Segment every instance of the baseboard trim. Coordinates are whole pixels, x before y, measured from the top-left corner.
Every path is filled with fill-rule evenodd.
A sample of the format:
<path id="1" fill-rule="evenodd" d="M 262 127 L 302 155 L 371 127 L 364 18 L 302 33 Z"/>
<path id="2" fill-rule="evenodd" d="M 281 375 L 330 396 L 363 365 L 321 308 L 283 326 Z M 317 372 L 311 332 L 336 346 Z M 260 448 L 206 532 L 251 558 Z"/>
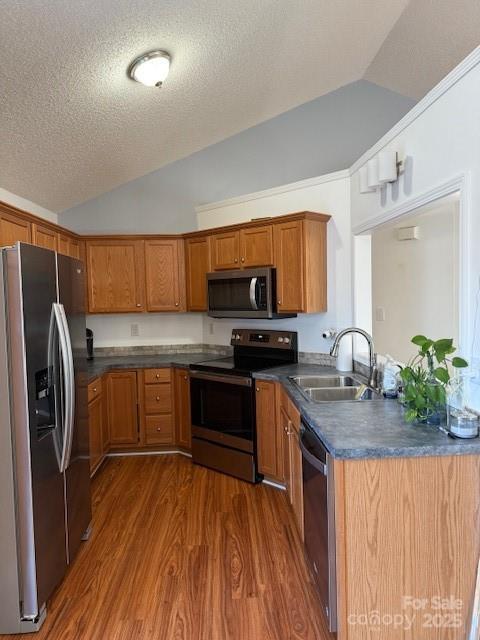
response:
<path id="1" fill-rule="evenodd" d="M 178 454 L 187 457 L 191 458 L 191 454 L 180 450 L 169 450 L 159 451 L 153 450 L 151 451 L 142 451 L 124 452 L 110 453 L 106 454 L 106 457 L 128 457 L 137 456 L 160 455 L 171 455 Z"/>

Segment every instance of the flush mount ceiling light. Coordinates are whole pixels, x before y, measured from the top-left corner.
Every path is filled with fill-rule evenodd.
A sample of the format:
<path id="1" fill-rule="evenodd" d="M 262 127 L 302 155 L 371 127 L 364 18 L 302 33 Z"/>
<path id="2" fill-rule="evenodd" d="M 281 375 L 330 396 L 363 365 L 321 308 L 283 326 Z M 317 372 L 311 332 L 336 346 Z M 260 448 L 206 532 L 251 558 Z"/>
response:
<path id="1" fill-rule="evenodd" d="M 156 50 L 143 55 L 135 59 L 131 64 L 128 71 L 129 76 L 134 80 L 150 87 L 161 87 L 169 72 L 170 62 L 170 56 L 167 52 L 160 50 Z"/>

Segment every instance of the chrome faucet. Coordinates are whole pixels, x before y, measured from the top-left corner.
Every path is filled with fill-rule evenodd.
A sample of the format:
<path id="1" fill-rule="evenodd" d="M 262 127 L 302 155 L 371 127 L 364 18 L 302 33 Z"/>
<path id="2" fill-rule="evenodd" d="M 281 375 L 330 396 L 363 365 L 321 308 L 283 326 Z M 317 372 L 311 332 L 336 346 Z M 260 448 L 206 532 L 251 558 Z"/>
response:
<path id="1" fill-rule="evenodd" d="M 374 350 L 373 337 L 361 328 L 354 327 L 350 327 L 339 332 L 336 336 L 334 342 L 330 351 L 330 355 L 337 358 L 340 340 L 347 334 L 357 333 L 365 338 L 369 347 L 369 362 L 370 368 L 368 384 L 371 388 L 376 389 L 377 387 L 377 356 Z"/>

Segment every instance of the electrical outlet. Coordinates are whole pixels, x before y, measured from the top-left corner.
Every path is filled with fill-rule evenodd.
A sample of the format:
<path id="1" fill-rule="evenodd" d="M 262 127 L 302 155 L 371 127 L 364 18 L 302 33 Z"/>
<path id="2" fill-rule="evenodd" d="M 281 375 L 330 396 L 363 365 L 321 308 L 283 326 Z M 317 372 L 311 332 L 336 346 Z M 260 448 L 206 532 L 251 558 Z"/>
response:
<path id="1" fill-rule="evenodd" d="M 209 324 L 209 333 L 210 335 L 214 335 L 214 324 L 215 323 L 211 322 Z"/>
<path id="2" fill-rule="evenodd" d="M 131 335 L 132 337 L 136 337 L 139 336 L 139 325 L 136 323 L 132 324 L 131 325 Z"/>

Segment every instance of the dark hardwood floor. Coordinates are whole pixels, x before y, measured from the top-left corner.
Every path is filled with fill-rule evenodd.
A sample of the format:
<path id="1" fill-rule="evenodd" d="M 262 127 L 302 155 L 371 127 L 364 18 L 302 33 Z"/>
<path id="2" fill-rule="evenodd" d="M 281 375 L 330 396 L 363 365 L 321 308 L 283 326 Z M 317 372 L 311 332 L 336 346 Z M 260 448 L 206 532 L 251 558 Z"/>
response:
<path id="1" fill-rule="evenodd" d="M 84 544 L 68 575 L 49 603 L 47 621 L 34 640 L 130 640 L 134 639 L 179 640 L 326 640 L 331 639 L 303 557 L 303 551 L 284 492 L 262 485 L 254 486 L 194 465 L 185 456 L 144 456 L 109 459 L 93 481 L 94 524 L 91 539 Z"/>

